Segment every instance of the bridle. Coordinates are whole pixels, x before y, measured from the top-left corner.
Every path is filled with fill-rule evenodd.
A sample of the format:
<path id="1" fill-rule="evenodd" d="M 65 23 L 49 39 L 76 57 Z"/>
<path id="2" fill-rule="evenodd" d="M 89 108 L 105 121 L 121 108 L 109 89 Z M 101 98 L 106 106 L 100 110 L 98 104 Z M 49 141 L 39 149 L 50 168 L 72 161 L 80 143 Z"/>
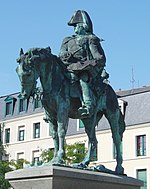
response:
<path id="1" fill-rule="evenodd" d="M 21 86 L 24 88 L 28 87 L 29 89 L 30 87 L 30 92 L 29 96 L 33 96 L 36 86 L 36 82 L 37 84 L 36 79 L 37 79 L 35 71 L 35 65 L 36 64 L 32 63 L 33 64 L 31 68 L 29 68 L 31 69 L 27 71 L 29 72 L 25 71 L 24 65 L 23 64 L 27 64 L 29 63 L 22 62 L 22 64 L 24 74 L 28 75 L 26 76 L 28 77 L 32 77 L 33 79 L 28 81 L 28 79 L 27 79 L 23 81 L 21 81 Z"/>

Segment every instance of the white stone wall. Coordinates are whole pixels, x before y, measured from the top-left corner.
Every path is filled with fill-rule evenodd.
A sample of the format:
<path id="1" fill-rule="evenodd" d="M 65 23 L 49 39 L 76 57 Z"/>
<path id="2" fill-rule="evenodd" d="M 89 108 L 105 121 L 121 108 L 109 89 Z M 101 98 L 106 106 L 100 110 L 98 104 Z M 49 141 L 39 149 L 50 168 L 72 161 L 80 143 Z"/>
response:
<path id="1" fill-rule="evenodd" d="M 40 154 L 44 149 L 53 148 L 53 141 L 49 133 L 49 128 L 48 124 L 43 121 L 44 113 L 40 113 L 9 120 L 4 122 L 3 135 L 5 138 L 5 129 L 10 128 L 10 144 L 4 144 L 6 150 L 9 155 L 9 160 L 14 159 L 25 157 L 23 158 L 32 163 L 33 158 L 33 154 Z M 145 124 L 137 125 L 127 127 L 123 139 L 123 166 L 125 169 L 125 173 L 129 176 L 136 177 L 136 173 L 137 169 L 147 169 L 148 177 L 147 179 L 149 188 L 150 184 L 150 144 L 150 123 Z M 113 146 L 112 135 L 110 130 L 106 130 L 104 131 L 97 131 L 98 149 L 98 161 L 90 163 L 91 165 L 102 164 L 109 168 L 114 170 L 116 165 L 116 161 L 113 157 Z M 136 157 L 136 135 L 146 135 L 146 156 L 142 156 Z M 84 132 L 83 134 L 74 135 L 66 137 L 66 143 L 71 144 L 78 142 L 85 143 L 85 146 L 88 147 L 88 141 L 87 136 Z M 34 139 L 33 136 L 33 124 L 39 122 L 40 122 L 41 128 L 40 138 Z M 21 126 L 25 126 L 25 141 L 18 141 L 18 128 Z M 77 127 L 78 131 L 79 129 L 78 125 Z"/>

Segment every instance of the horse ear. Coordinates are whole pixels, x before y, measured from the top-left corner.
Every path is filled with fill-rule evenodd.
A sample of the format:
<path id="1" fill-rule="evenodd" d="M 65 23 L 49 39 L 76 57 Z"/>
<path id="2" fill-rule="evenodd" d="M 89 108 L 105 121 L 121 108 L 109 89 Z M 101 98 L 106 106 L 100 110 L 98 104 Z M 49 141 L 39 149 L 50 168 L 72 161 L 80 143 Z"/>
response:
<path id="1" fill-rule="evenodd" d="M 22 48 L 21 47 L 20 53 L 20 57 L 15 60 L 19 63 L 20 63 L 21 57 L 21 55 L 25 54 L 24 53 Z"/>
<path id="2" fill-rule="evenodd" d="M 20 51 L 20 56 L 24 54 L 22 47 Z"/>

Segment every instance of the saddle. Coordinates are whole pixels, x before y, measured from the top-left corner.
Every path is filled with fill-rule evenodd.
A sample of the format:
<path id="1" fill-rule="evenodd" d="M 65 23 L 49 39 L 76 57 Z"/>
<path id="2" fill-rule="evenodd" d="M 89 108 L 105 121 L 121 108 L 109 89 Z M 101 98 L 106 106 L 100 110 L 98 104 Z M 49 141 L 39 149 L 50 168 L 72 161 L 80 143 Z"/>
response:
<path id="1" fill-rule="evenodd" d="M 103 92 L 104 94 L 105 89 L 107 84 L 103 82 L 105 81 L 98 75 L 96 78 L 92 79 L 90 83 L 89 82 L 89 86 L 93 93 L 95 97 L 100 97 L 100 94 L 101 96 Z M 72 82 L 70 82 L 70 97 L 75 98 L 79 98 L 81 99 L 82 97 L 82 93 L 79 82 L 77 79 L 76 81 Z"/>
<path id="2" fill-rule="evenodd" d="M 96 66 L 97 65 L 97 61 L 95 60 L 88 60 L 86 61 L 79 61 L 75 63 L 73 63 L 67 66 L 67 68 L 68 70 L 80 72 L 80 71 L 89 70 L 91 68 Z"/>

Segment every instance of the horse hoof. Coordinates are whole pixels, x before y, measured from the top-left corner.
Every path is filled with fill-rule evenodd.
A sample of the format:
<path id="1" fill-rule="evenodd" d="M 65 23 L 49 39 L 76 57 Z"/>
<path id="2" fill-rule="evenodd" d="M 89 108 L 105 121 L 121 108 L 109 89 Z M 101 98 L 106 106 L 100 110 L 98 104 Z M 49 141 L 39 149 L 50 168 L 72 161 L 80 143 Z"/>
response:
<path id="1" fill-rule="evenodd" d="M 118 175 L 124 175 L 124 168 L 121 166 L 117 166 L 115 170 L 115 173 Z"/>
<path id="2" fill-rule="evenodd" d="M 71 167 L 74 168 L 83 169 L 88 167 L 84 164 L 80 163 L 74 163 L 76 164 L 71 164 Z"/>
<path id="3" fill-rule="evenodd" d="M 64 164 L 64 160 L 61 158 L 57 157 L 53 159 L 52 158 L 51 163 L 53 165 L 63 165 Z"/>
<path id="4" fill-rule="evenodd" d="M 83 161 L 78 164 L 78 165 L 83 168 L 87 168 L 89 164 L 89 161 Z"/>

